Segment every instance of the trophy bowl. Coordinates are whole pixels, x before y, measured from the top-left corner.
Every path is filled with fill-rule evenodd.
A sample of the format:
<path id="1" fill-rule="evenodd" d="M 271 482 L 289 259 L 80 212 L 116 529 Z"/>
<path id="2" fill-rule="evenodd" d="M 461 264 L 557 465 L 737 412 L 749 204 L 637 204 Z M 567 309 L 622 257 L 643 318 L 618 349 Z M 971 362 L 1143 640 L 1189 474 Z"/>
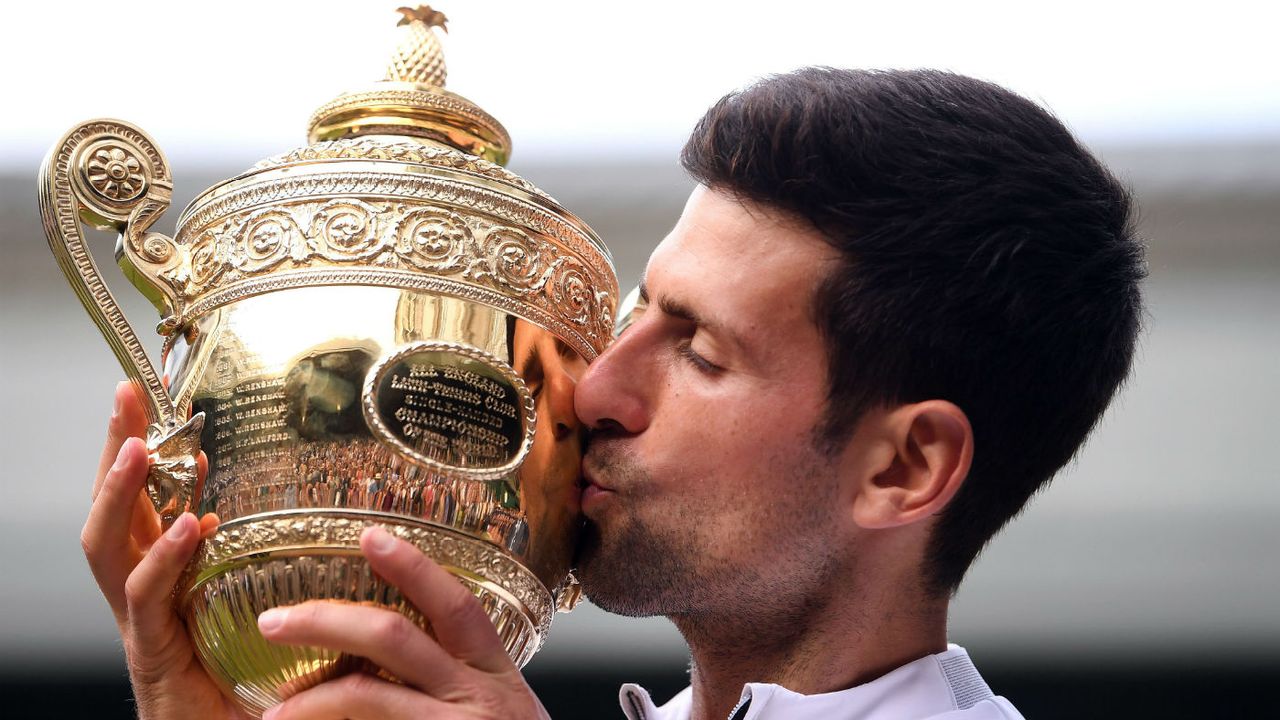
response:
<path id="1" fill-rule="evenodd" d="M 394 607 L 428 630 L 420 612 L 370 570 L 357 546 L 362 529 L 375 524 L 412 543 L 446 568 L 477 596 L 518 666 L 541 646 L 555 610 L 571 608 L 579 593 L 570 569 L 581 519 L 578 505 L 583 432 L 572 410 L 575 380 L 611 337 L 618 286 L 608 251 L 591 229 L 544 193 L 503 167 L 511 142 L 501 124 L 467 99 L 443 89 L 446 69 L 434 29 L 445 21 L 440 12 L 402 8 L 400 36 L 386 79 L 326 103 L 311 119 L 308 146 L 270 158 L 201 194 L 181 215 L 173 238 L 147 230 L 168 206 L 172 183 L 165 159 L 148 135 L 126 122 L 96 119 L 73 128 L 54 146 L 41 171 L 40 201 L 48 241 L 69 281 L 146 400 L 151 467 L 146 488 L 165 525 L 187 510 L 217 513 L 222 523 L 202 544 L 174 594 L 200 659 L 227 693 L 256 715 L 288 695 L 366 663 L 323 648 L 270 645 L 257 632 L 256 617 L 267 608 L 320 599 Z M 116 304 L 84 246 L 81 224 L 120 233 L 115 255 L 127 278 L 160 309 L 163 359 L 158 372 Z M 207 455 L 208 474 L 197 483 L 197 453 Z"/>

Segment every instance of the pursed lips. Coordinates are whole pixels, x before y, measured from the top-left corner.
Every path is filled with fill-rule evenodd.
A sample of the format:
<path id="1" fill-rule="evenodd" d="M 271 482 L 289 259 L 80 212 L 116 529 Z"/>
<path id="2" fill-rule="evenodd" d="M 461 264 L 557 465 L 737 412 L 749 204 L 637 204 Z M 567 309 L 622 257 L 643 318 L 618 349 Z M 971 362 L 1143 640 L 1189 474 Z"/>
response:
<path id="1" fill-rule="evenodd" d="M 597 503 L 609 495 L 614 494 L 614 489 L 598 481 L 584 461 L 582 476 L 582 484 L 581 505 L 585 514 L 589 506 Z"/>

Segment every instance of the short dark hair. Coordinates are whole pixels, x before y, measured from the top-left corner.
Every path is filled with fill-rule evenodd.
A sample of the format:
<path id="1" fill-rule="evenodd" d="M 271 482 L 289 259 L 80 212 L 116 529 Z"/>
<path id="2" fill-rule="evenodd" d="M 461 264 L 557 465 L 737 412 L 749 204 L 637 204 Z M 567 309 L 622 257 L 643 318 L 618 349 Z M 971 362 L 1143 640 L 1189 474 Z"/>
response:
<path id="1" fill-rule="evenodd" d="M 937 595 L 953 592 L 984 545 L 1073 456 L 1129 372 L 1143 312 L 1139 285 L 1146 272 L 1142 244 L 1135 238 L 1130 194 L 1053 116 L 1035 104 L 997 85 L 939 70 L 874 71 L 810 68 L 767 79 L 718 101 L 698 123 L 682 153 L 682 164 L 697 182 L 808 220 L 841 252 L 844 262 L 815 288 L 815 321 L 828 344 L 829 406 L 819 438 L 831 448 L 842 441 L 867 409 L 938 398 L 958 404 L 972 423 L 976 449 L 969 477 L 939 518 L 922 564 L 926 586 Z"/>

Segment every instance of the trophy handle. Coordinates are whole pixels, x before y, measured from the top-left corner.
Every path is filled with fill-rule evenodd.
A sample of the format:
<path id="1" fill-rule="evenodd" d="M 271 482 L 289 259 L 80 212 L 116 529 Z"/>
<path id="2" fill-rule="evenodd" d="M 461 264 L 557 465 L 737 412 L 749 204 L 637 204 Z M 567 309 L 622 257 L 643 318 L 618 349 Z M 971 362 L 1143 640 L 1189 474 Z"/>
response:
<path id="1" fill-rule="evenodd" d="M 146 441 L 151 461 L 146 489 L 165 527 L 191 507 L 197 479 L 196 457 L 204 415 L 189 417 L 188 402 L 175 403 L 102 277 L 82 238 L 81 223 L 119 234 L 115 258 L 127 277 L 166 316 L 157 329 L 165 336 L 175 332 L 190 264 L 185 250 L 163 235 L 146 230 L 170 204 L 172 185 L 167 163 L 153 141 L 138 128 L 118 120 L 93 120 L 74 127 L 54 146 L 40 167 L 39 200 L 46 237 L 60 268 L 130 378 L 146 395 L 144 406 L 149 422 Z"/>

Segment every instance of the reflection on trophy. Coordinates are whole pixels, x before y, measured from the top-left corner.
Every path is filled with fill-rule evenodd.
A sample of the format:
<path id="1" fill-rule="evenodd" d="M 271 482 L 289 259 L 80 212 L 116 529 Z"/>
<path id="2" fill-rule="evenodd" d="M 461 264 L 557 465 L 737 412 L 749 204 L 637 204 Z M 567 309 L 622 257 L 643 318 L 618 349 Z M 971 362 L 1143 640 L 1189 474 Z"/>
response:
<path id="1" fill-rule="evenodd" d="M 53 148 L 41 171 L 40 203 L 49 243 L 67 277 L 129 375 L 148 397 L 149 494 L 166 524 L 186 510 L 217 513 L 223 524 L 203 544 L 176 595 L 201 659 L 227 692 L 256 714 L 286 695 L 360 666 L 363 661 L 322 649 L 268 645 L 257 632 L 256 616 L 267 608 L 319 598 L 386 605 L 424 622 L 396 590 L 371 573 L 358 550 L 359 533 L 375 522 L 419 546 L 476 594 L 518 665 L 541 646 L 556 607 L 569 608 L 578 596 L 570 568 L 577 531 L 582 431 L 573 414 L 574 381 L 610 337 L 618 287 L 608 252 L 590 228 L 528 182 L 503 168 L 511 143 L 503 126 L 473 103 L 444 89 L 446 68 L 435 33 L 444 16 L 424 7 L 401 10 L 400 41 L 385 80 L 332 100 L 311 117 L 309 146 L 271 158 L 203 193 L 182 213 L 173 239 L 147 230 L 170 203 L 171 174 L 163 156 L 143 131 L 120 121 L 96 120 L 75 127 Z M 156 372 L 83 245 L 82 224 L 120 233 L 116 256 L 125 276 L 160 309 L 164 367 Z M 196 456 L 207 454 L 208 474 L 198 486 Z"/>

